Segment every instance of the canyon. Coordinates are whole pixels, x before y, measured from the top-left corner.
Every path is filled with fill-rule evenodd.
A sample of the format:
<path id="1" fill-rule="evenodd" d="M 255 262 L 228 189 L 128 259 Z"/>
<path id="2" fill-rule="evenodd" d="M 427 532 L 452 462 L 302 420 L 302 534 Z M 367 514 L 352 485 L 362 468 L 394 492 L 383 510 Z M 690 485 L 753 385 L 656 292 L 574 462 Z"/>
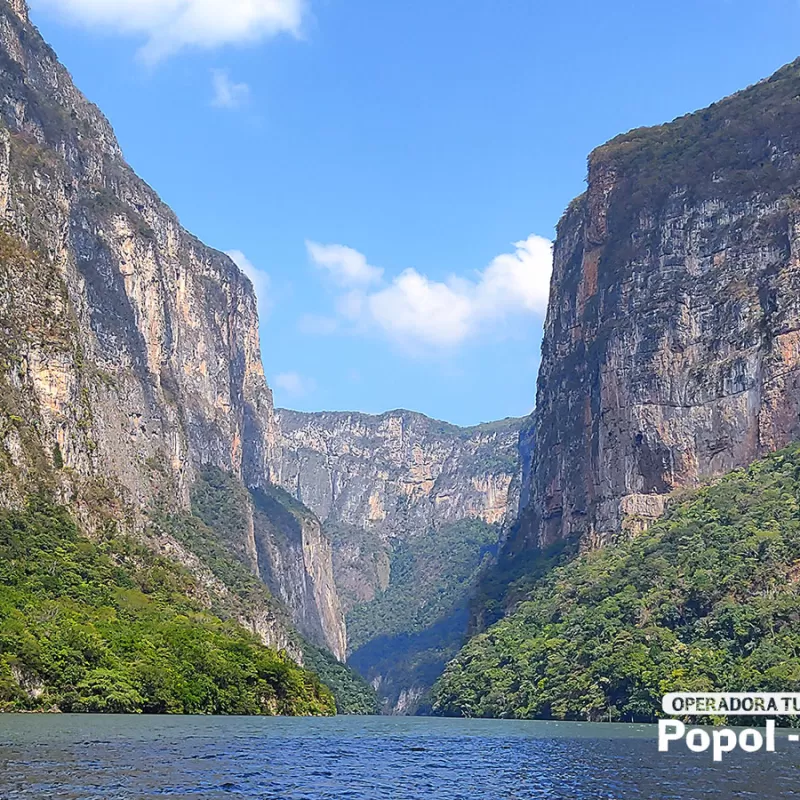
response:
<path id="1" fill-rule="evenodd" d="M 91 544 L 100 547 L 115 530 L 192 577 L 191 601 L 252 633 L 264 645 L 345 682 L 360 711 L 375 700 L 345 662 L 369 682 L 384 713 L 430 711 L 431 689 L 450 661 L 446 708 L 506 714 L 488 687 L 482 705 L 465 704 L 458 681 L 474 672 L 484 690 L 495 665 L 484 650 L 496 630 L 513 633 L 548 624 L 541 606 L 522 624 L 515 610 L 547 585 L 553 603 L 571 595 L 546 583 L 567 560 L 578 559 L 567 575 L 579 581 L 587 554 L 608 547 L 639 554 L 633 542 L 653 527 L 669 544 L 669 511 L 676 498 L 786 447 L 800 437 L 800 216 L 800 60 L 765 81 L 666 125 L 630 131 L 597 148 L 590 157 L 586 191 L 571 203 L 559 222 L 534 415 L 462 428 L 404 409 L 378 414 L 276 410 L 264 373 L 254 287 L 228 256 L 202 244 L 127 164 L 107 119 L 84 97 L 30 21 L 25 0 L 0 0 L 0 505 L 16 513 L 41 495 L 68 509 Z M 738 484 L 736 476 L 723 486 L 759 486 L 788 480 L 780 457 Z M 502 658 L 517 657 L 513 635 Z M 510 611 L 506 628 L 488 627 Z M 36 682 L 19 672 L 18 687 Z M 702 490 L 691 509 L 704 508 Z M 727 510 L 723 490 L 713 496 Z"/>
<path id="2" fill-rule="evenodd" d="M 464 429 L 402 409 L 376 416 L 353 413 L 302 413 L 278 408 L 275 479 L 280 486 L 315 513 L 332 540 L 334 580 L 346 615 L 349 644 L 348 659 L 377 689 L 387 711 L 409 713 L 415 711 L 450 655 L 454 655 L 467 629 L 466 604 L 482 568 L 490 560 L 517 513 L 521 473 L 518 445 L 521 420 L 511 419 Z"/>
<path id="3" fill-rule="evenodd" d="M 30 496 L 43 491 L 69 508 L 84 532 L 99 538 L 112 525 L 193 575 L 201 602 L 302 663 L 321 648 L 340 661 L 378 636 L 422 630 L 464 603 L 481 566 L 496 548 L 516 510 L 520 486 L 517 446 L 520 421 L 511 420 L 463 429 L 404 410 L 381 415 L 275 412 L 262 361 L 256 300 L 252 285 L 227 255 L 209 248 L 185 230 L 173 212 L 127 165 L 109 122 L 80 92 L 30 21 L 25 0 L 1 0 L 0 5 L 0 327 L 0 506 L 20 509 Z M 459 545 L 451 576 L 438 561 L 444 543 Z M 400 602 L 400 628 L 381 622 L 386 602 Z M 404 692 L 420 696 L 432 681 L 423 686 L 398 687 L 393 702 Z M 410 591 L 424 574 L 428 591 Z M 356 632 L 348 647 L 348 626 Z M 253 579 L 267 590 L 255 592 Z"/>

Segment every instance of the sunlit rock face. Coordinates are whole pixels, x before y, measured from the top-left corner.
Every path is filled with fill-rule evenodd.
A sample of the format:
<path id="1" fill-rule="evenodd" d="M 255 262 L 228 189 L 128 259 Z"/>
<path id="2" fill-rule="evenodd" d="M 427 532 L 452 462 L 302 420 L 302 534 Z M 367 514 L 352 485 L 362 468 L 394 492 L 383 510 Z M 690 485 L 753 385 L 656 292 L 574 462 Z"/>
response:
<path id="1" fill-rule="evenodd" d="M 116 497 L 119 518 L 135 529 L 156 499 L 177 511 L 188 509 L 198 466 L 214 465 L 253 489 L 269 487 L 277 436 L 272 401 L 261 361 L 256 300 L 251 283 L 226 255 L 207 247 L 181 227 L 177 217 L 127 165 L 107 119 L 82 95 L 28 19 L 24 0 L 0 0 L 0 429 L 0 503 L 18 503 L 45 478 L 88 524 L 99 497 Z M 310 522 L 297 547 L 291 542 L 270 552 L 290 574 L 298 575 L 298 590 L 284 598 L 297 625 L 343 658 L 344 622 L 333 587 L 330 545 Z M 252 619 L 252 626 L 266 642 L 285 647 L 287 639 L 270 620 Z M 273 564 L 256 563 L 255 541 L 241 544 L 255 572 L 277 574 Z M 191 568 L 193 558 L 167 542 L 164 547 Z"/>
<path id="2" fill-rule="evenodd" d="M 151 491 L 145 464 L 156 459 L 174 478 L 182 495 L 191 480 L 191 463 L 215 463 L 254 484 L 266 481 L 275 437 L 271 395 L 264 378 L 259 345 L 256 303 L 250 282 L 225 255 L 206 247 L 182 228 L 172 211 L 127 167 L 108 121 L 74 86 L 69 75 L 26 19 L 23 2 L 0 3 L 0 211 L 4 230 L 52 273 L 47 285 L 29 293 L 30 276 L 10 274 L 15 264 L 6 264 L 7 301 L 32 335 L 18 342 L 18 363 L 5 374 L 35 399 L 41 416 L 41 434 L 51 445 L 59 442 L 66 467 L 84 474 L 97 472 L 117 478 L 136 500 L 145 501 Z M 57 356 L 51 339 L 33 335 L 44 315 L 64 319 L 70 340 Z"/>
<path id="3" fill-rule="evenodd" d="M 362 531 L 367 531 L 369 542 L 408 538 L 456 520 L 473 518 L 500 525 L 515 516 L 519 490 L 518 444 L 520 420 L 509 420 L 464 429 L 408 411 L 393 411 L 379 416 L 336 412 L 304 413 L 279 409 L 275 412 L 279 430 L 274 473 L 277 483 L 312 510 L 327 525 L 337 528 L 334 556 L 337 581 L 354 601 L 368 601 L 385 588 L 390 577 L 387 558 L 364 546 Z"/>
<path id="4" fill-rule="evenodd" d="M 348 622 L 348 659 L 376 689 L 385 713 L 415 714 L 450 652 L 454 654 L 467 625 L 465 605 L 473 589 L 473 577 L 517 514 L 520 482 L 519 431 L 523 421 L 511 419 L 465 429 L 402 410 L 377 416 L 354 413 L 303 413 L 278 409 L 275 414 L 278 428 L 273 474 L 277 483 L 316 514 L 331 542 L 335 586 Z M 475 528 L 463 523 L 470 520 L 484 533 L 478 543 Z M 453 574 L 461 576 L 457 588 L 450 583 Z"/>
<path id="5" fill-rule="evenodd" d="M 518 441 L 520 420 L 509 420 L 464 429 L 408 411 L 393 411 L 379 416 L 337 412 L 304 413 L 279 409 L 276 414 L 279 429 L 275 481 L 325 520 L 379 530 L 388 536 L 401 535 L 409 530 L 466 518 L 478 518 L 490 523 L 502 523 L 514 512 L 518 494 Z"/>
<path id="6" fill-rule="evenodd" d="M 707 109 L 664 126 L 633 131 L 596 150 L 589 159 L 588 191 L 572 203 L 559 224 L 536 407 L 530 435 L 532 462 L 523 482 L 524 525 L 509 548 L 517 550 L 567 537 L 579 537 L 586 548 L 600 545 L 627 531 L 635 532 L 661 513 L 670 492 L 746 464 L 800 436 L 800 218 L 796 199 L 800 178 L 800 64 L 794 62 L 770 78 Z"/>

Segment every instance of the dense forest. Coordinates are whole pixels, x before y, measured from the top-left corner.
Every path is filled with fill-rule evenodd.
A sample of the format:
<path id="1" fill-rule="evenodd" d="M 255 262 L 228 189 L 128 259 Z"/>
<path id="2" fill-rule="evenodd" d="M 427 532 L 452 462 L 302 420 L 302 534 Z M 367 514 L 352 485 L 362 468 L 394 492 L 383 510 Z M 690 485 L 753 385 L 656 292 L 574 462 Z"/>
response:
<path id="1" fill-rule="evenodd" d="M 291 628 L 288 611 L 272 596 L 265 584 L 246 567 L 246 554 L 242 544 L 246 538 L 247 519 L 243 511 L 251 501 L 249 492 L 235 477 L 214 467 L 206 466 L 199 470 L 191 493 L 192 515 L 158 514 L 161 527 L 176 537 L 202 558 L 217 578 L 222 581 L 245 606 L 268 607 L 273 614 L 283 617 L 287 628 Z M 336 660 L 330 652 L 311 643 L 297 633 L 293 633 L 298 649 L 302 652 L 305 665 L 316 673 L 334 695 L 337 712 L 341 714 L 374 714 L 378 712 L 376 692 L 354 669 Z M 252 502 L 263 505 L 266 501 L 285 515 L 311 513 L 280 488 L 271 487 L 254 494 Z"/>
<path id="2" fill-rule="evenodd" d="M 455 604 L 467 593 L 488 556 L 496 547 L 498 536 L 497 528 L 477 519 L 466 519 L 421 533 L 394 543 L 390 556 L 391 583 L 373 601 L 356 606 L 347 616 L 349 645 L 354 651 L 377 637 L 421 632 L 450 612 Z"/>
<path id="3" fill-rule="evenodd" d="M 390 555 L 391 583 L 373 601 L 355 606 L 347 616 L 348 637 L 352 651 L 347 662 L 371 681 L 377 680 L 388 709 L 396 709 L 404 691 L 414 694 L 402 707 L 403 712 L 421 712 L 427 709 L 426 694 L 449 660 L 457 654 L 466 634 L 468 618 L 467 603 L 481 570 L 485 569 L 497 547 L 498 529 L 478 519 L 465 519 L 395 542 Z"/>
<path id="4" fill-rule="evenodd" d="M 447 669 L 433 692 L 434 713 L 475 717 L 542 718 L 586 720 L 651 721 L 658 716 L 662 694 L 672 691 L 799 691 L 800 682 L 800 445 L 795 445 L 705 487 L 674 498 L 667 515 L 639 536 L 579 557 L 543 575 L 523 602 L 507 617 L 472 639 Z"/>
<path id="5" fill-rule="evenodd" d="M 77 712 L 173 713 L 325 715 L 335 713 L 334 696 L 315 674 L 294 664 L 286 655 L 266 648 L 242 628 L 211 614 L 193 599 L 200 589 L 188 573 L 112 528 L 90 540 L 82 535 L 66 510 L 41 497 L 32 497 L 24 510 L 0 510 L 0 710 L 57 710 Z"/>

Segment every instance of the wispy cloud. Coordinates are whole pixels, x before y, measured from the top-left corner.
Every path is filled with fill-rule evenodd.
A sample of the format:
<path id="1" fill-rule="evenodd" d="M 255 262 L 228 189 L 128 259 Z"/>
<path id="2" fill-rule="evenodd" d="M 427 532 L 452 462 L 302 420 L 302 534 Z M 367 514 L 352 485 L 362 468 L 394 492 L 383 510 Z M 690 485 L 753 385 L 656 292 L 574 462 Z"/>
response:
<path id="1" fill-rule="evenodd" d="M 383 274 L 383 270 L 368 264 L 365 256 L 352 248 L 336 244 L 323 245 L 312 241 L 306 241 L 306 248 L 313 263 L 329 273 L 340 286 L 366 286 L 379 282 Z"/>
<path id="2" fill-rule="evenodd" d="M 213 94 L 212 105 L 217 108 L 228 109 L 236 109 L 246 104 L 250 96 L 250 86 L 245 83 L 239 83 L 232 81 L 227 70 L 212 70 L 212 80 Z"/>
<path id="3" fill-rule="evenodd" d="M 316 383 L 313 379 L 304 377 L 296 372 L 285 372 L 277 375 L 274 380 L 274 386 L 288 395 L 294 398 L 306 396 L 313 393 L 316 388 Z"/>
<path id="4" fill-rule="evenodd" d="M 185 48 L 216 48 L 224 45 L 254 42 L 284 32 L 299 36 L 303 20 L 306 0 L 30 0 L 33 7 L 58 13 L 79 23 L 143 37 L 145 41 L 140 51 L 141 58 L 153 64 Z"/>
<path id="5" fill-rule="evenodd" d="M 526 314 L 544 315 L 547 308 L 552 261 L 552 242 L 542 237 L 533 235 L 515 244 L 513 252 L 499 255 L 482 271 L 469 278 L 453 276 L 444 281 L 434 280 L 414 269 L 408 269 L 386 283 L 382 280 L 384 271 L 369 264 L 365 256 L 353 249 L 339 245 L 306 244 L 312 262 L 331 271 L 341 288 L 335 302 L 337 317 L 353 331 L 380 333 L 408 350 L 419 352 L 427 348 L 446 349 L 456 347 L 470 338 L 497 326 L 515 315 Z"/>
<path id="6" fill-rule="evenodd" d="M 271 292 L 271 279 L 268 273 L 258 268 L 239 250 L 231 250 L 226 253 L 250 280 L 253 286 L 257 299 L 260 319 L 264 320 L 268 315 L 272 307 Z"/>

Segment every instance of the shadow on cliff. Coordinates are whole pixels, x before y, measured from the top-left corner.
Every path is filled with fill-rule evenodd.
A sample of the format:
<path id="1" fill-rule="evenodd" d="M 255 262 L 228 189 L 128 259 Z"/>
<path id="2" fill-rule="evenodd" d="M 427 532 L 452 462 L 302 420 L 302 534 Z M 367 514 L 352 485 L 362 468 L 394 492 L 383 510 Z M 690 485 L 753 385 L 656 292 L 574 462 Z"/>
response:
<path id="1" fill-rule="evenodd" d="M 370 683 L 376 687 L 379 695 L 383 700 L 383 713 L 424 715 L 430 712 L 429 692 L 449 661 L 456 655 L 464 643 L 469 620 L 469 610 L 466 603 L 462 603 L 446 616 L 421 632 L 379 636 L 361 647 L 350 656 L 347 663 L 362 675 Z"/>

